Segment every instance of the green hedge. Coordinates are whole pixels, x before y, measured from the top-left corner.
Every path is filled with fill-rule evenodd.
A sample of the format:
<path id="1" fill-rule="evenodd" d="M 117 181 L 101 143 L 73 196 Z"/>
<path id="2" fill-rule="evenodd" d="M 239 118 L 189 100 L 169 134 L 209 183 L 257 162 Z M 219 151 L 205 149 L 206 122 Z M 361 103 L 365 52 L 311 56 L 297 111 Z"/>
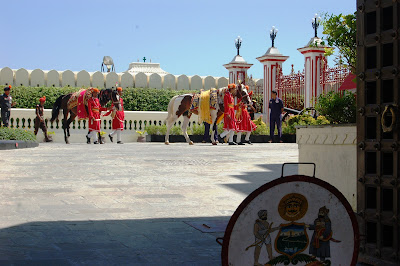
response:
<path id="1" fill-rule="evenodd" d="M 193 91 L 176 91 L 169 89 L 134 88 L 125 88 L 123 97 L 125 110 L 130 111 L 167 111 L 168 104 L 171 98 L 174 96 L 187 93 L 193 93 Z M 46 96 L 46 102 L 44 107 L 47 109 L 51 109 L 55 101 L 59 96 L 80 90 L 82 88 L 62 87 L 13 87 L 11 90 L 11 95 L 16 103 L 16 108 L 35 108 L 39 101 L 39 97 Z"/>
<path id="2" fill-rule="evenodd" d="M 22 129 L 10 128 L 4 127 L 0 127 L 0 140 L 13 140 L 32 141 L 36 141 L 36 137 L 33 132 Z"/>

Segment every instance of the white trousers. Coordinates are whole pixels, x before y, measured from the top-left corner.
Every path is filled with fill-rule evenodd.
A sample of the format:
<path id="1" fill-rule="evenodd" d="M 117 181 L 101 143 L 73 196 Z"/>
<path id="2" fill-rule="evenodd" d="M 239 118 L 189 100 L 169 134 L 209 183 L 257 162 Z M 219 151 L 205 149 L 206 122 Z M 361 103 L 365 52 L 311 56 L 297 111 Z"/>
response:
<path id="1" fill-rule="evenodd" d="M 90 131 L 90 132 L 87 136 L 91 139 L 93 139 L 93 141 L 98 141 L 98 135 L 97 137 L 98 133 L 97 131 Z"/>
<path id="2" fill-rule="evenodd" d="M 237 135 L 236 141 L 239 142 L 241 142 L 241 138 L 242 132 L 238 132 Z M 247 132 L 245 137 L 245 141 L 249 141 L 251 133 L 250 131 L 248 132 Z"/>
<path id="3" fill-rule="evenodd" d="M 223 137 L 228 136 L 229 140 L 227 141 L 232 142 L 233 142 L 234 132 L 234 130 L 225 130 L 224 132 L 220 134 L 221 138 L 225 138 Z"/>
<path id="4" fill-rule="evenodd" d="M 113 130 L 110 134 L 111 136 L 115 136 L 113 135 L 117 134 L 117 140 L 118 142 L 121 141 L 121 129 L 117 129 Z"/>

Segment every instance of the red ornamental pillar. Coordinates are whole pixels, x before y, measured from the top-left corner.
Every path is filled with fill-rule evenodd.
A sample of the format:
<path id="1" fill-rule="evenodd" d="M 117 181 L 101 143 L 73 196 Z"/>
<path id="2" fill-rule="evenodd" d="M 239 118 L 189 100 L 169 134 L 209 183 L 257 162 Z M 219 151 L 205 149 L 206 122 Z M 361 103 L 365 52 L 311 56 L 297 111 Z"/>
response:
<path id="1" fill-rule="evenodd" d="M 269 123 L 269 108 L 268 104 L 271 97 L 271 90 L 275 90 L 276 86 L 277 78 L 277 70 L 278 68 L 282 69 L 282 64 L 290 57 L 282 55 L 276 47 L 272 47 L 262 56 L 257 58 L 258 61 L 263 64 L 263 74 L 264 78 L 263 95 L 263 116 L 265 122 Z"/>
<path id="2" fill-rule="evenodd" d="M 323 60 L 326 60 L 324 55 L 325 53 L 325 48 L 331 48 L 321 44 L 321 39 L 317 37 L 313 37 L 310 41 L 305 47 L 297 49 L 305 56 L 305 66 L 304 104 L 304 108 L 310 107 L 314 106 L 317 98 L 323 91 L 323 86 L 321 86 L 321 76 L 323 76 L 323 67 L 324 65 Z"/>
<path id="3" fill-rule="evenodd" d="M 230 63 L 222 65 L 229 71 L 229 83 L 234 83 L 236 84 L 238 80 L 246 82 L 247 73 L 247 70 L 254 64 L 250 64 L 246 62 L 242 56 L 238 55 L 236 55 Z"/>

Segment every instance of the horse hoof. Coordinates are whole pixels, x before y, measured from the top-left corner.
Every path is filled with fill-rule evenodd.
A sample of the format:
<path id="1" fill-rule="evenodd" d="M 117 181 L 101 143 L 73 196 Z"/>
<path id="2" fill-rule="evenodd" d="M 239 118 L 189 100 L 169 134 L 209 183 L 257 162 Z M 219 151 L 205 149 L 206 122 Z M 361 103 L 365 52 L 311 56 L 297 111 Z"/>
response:
<path id="1" fill-rule="evenodd" d="M 217 143 L 215 142 L 213 142 L 212 145 L 217 145 Z"/>
<path id="2" fill-rule="evenodd" d="M 165 144 L 168 145 L 169 145 L 169 141 L 165 141 Z"/>
<path id="3" fill-rule="evenodd" d="M 190 140 L 189 145 L 194 145 L 193 141 L 191 141 Z"/>

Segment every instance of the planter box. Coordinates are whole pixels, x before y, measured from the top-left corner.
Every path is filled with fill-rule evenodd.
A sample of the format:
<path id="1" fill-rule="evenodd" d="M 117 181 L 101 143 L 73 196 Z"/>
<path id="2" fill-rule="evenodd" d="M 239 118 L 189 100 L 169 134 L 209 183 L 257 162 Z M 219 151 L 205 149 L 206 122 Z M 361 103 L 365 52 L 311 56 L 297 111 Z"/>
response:
<path id="1" fill-rule="evenodd" d="M 268 135 L 251 135 L 250 137 L 250 141 L 254 143 L 266 143 L 270 140 L 270 136 Z M 147 135 L 146 138 L 146 142 L 165 142 L 165 135 Z M 186 142 L 186 141 L 183 135 L 170 135 L 169 138 L 170 143 L 181 142 Z M 288 143 L 296 143 L 296 135 L 283 134 L 282 137 L 283 142 Z M 203 139 L 203 135 L 189 135 L 190 139 L 194 142 L 197 143 L 201 143 Z M 275 142 L 278 142 L 278 137 L 276 134 L 275 138 Z M 242 141 L 244 141 L 246 135 L 242 135 Z M 235 141 L 236 137 L 235 135 L 234 139 Z"/>
<path id="2" fill-rule="evenodd" d="M 165 135 L 146 135 L 146 142 L 165 142 Z M 169 137 L 169 141 L 170 143 L 181 142 L 186 142 L 185 137 L 182 135 L 170 135 Z M 190 138 L 193 142 L 198 143 L 202 142 L 203 138 L 203 136 L 201 135 L 189 135 Z"/>

